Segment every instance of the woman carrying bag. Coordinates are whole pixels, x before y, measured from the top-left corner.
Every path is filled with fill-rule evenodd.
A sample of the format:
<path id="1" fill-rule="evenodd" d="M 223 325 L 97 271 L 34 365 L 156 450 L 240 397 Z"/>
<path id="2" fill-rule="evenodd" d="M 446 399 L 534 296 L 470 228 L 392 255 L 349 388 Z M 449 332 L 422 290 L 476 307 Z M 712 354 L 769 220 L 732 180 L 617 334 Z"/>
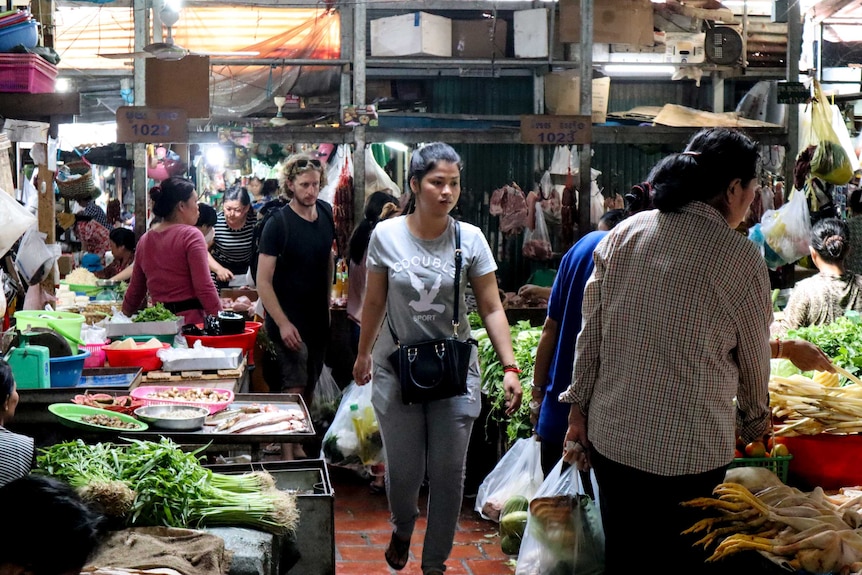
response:
<path id="1" fill-rule="evenodd" d="M 455 221 L 449 214 L 460 198 L 460 157 L 448 144 L 434 143 L 415 150 L 410 161 L 409 182 L 412 193 L 404 215 L 378 223 L 372 234 L 367 253 L 367 279 L 358 352 L 352 375 L 359 386 L 374 380 L 372 402 L 378 419 L 387 456 L 387 492 L 394 530 L 384 557 L 391 568 L 401 571 L 409 560 L 410 540 L 419 514 L 418 495 L 426 474 L 429 482 L 428 520 L 421 563 L 423 575 L 442 575 L 451 550 L 462 500 L 466 453 L 473 424 L 480 411 L 480 374 L 475 346 L 469 346 L 469 369 L 466 376 L 466 393 L 408 404 L 403 400 L 419 390 L 402 376 L 412 369 L 405 364 L 408 356 L 395 353 L 410 348 L 421 353 L 429 339 L 439 344 L 456 329 L 458 337 L 447 342 L 446 353 L 457 349 L 456 358 L 467 360 L 462 351 L 470 335 L 463 288 L 468 279 L 477 299 L 478 310 L 504 369 L 507 415 L 515 412 L 521 403 L 520 371 L 514 362 L 508 322 L 499 298 L 495 273 L 497 267 L 487 242 L 478 227 Z M 397 367 L 390 359 L 392 355 L 400 357 Z"/>

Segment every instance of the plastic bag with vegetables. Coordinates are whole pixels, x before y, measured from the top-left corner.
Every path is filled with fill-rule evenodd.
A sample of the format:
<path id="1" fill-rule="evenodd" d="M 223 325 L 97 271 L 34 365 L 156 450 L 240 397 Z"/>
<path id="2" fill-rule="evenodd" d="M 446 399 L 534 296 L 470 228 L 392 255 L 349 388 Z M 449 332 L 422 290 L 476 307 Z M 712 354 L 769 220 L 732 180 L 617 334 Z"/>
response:
<path id="1" fill-rule="evenodd" d="M 815 79 L 814 84 L 814 99 L 811 106 L 811 115 L 812 129 L 817 140 L 817 147 L 811 161 L 811 174 L 827 182 L 837 185 L 845 185 L 853 178 L 853 166 L 832 125 L 832 109 L 827 97 L 823 94 L 820 84 Z"/>
<path id="2" fill-rule="evenodd" d="M 504 504 L 514 495 L 520 495 L 530 499 L 541 485 L 544 479 L 541 463 L 541 446 L 536 437 L 518 439 L 483 481 L 478 490 L 474 509 L 485 519 L 499 522 Z"/>
<path id="3" fill-rule="evenodd" d="M 529 505 L 529 513 L 524 537 L 521 543 L 515 575 L 555 575 L 559 574 L 600 575 L 604 573 L 604 534 L 600 512 L 599 490 L 592 469 L 590 475 L 595 500 L 586 495 L 578 470 L 574 465 L 563 470 L 564 461 L 560 460 L 549 474 Z"/>
<path id="4" fill-rule="evenodd" d="M 371 403 L 372 391 L 372 382 L 358 387 L 355 382 L 351 382 L 344 390 L 333 420 L 323 437 L 321 457 L 329 464 L 352 469 L 364 476 L 370 476 L 370 466 L 385 462 L 382 441 L 377 420 Z"/>
<path id="5" fill-rule="evenodd" d="M 777 210 L 768 210 L 764 213 L 760 223 L 760 231 L 768 247 L 786 263 L 791 263 L 795 262 L 809 253 L 809 245 L 811 225 L 808 204 L 803 192 L 794 189 L 789 200 Z"/>

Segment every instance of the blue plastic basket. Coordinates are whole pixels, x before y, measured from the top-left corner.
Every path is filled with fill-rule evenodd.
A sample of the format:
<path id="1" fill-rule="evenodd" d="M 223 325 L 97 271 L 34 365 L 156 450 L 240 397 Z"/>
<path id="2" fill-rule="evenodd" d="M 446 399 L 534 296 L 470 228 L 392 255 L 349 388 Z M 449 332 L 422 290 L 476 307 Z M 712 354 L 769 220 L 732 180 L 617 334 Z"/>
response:
<path id="1" fill-rule="evenodd" d="M 50 375 L 52 388 L 63 387 L 75 387 L 79 385 L 84 367 L 84 361 L 89 357 L 90 352 L 86 350 L 81 350 L 77 355 L 50 359 Z"/>
<path id="2" fill-rule="evenodd" d="M 0 52 L 8 52 L 17 46 L 22 45 L 26 48 L 30 49 L 36 46 L 38 42 L 38 23 L 32 19 L 27 21 L 0 29 Z"/>

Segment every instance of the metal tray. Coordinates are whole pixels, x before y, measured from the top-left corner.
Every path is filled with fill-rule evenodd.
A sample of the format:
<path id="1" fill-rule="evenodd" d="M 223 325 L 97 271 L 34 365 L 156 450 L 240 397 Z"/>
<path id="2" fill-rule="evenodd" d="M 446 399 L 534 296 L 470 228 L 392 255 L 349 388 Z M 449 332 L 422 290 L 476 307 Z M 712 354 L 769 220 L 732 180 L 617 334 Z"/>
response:
<path id="1" fill-rule="evenodd" d="M 227 354 L 226 357 L 214 358 L 195 358 L 179 359 L 168 361 L 164 361 L 160 370 L 165 372 L 188 371 L 219 370 L 224 369 L 236 369 L 240 365 L 243 355 L 243 348 L 223 348 L 220 350 Z"/>

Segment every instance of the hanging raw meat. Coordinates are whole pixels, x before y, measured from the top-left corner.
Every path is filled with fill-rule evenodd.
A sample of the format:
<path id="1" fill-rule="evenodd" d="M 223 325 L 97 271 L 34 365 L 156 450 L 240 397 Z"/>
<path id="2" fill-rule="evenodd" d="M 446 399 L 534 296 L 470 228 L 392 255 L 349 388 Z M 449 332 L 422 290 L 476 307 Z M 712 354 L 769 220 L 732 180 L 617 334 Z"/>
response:
<path id="1" fill-rule="evenodd" d="M 569 170 L 563 191 L 561 201 L 561 240 L 562 244 L 561 249 L 563 253 L 574 244 L 575 238 L 577 235 L 577 221 L 578 217 L 577 210 L 577 190 L 574 185 L 574 178 L 571 170 Z"/>
<path id="2" fill-rule="evenodd" d="M 524 229 L 527 224 L 527 217 L 528 211 L 523 191 L 519 188 L 517 184 L 513 183 L 495 191 L 492 196 L 490 211 L 491 215 L 500 215 L 500 230 L 503 234 L 510 235 L 518 234 Z"/>
<path id="3" fill-rule="evenodd" d="M 353 180 L 346 161 L 342 168 L 334 195 L 333 204 L 333 215 L 335 227 L 335 238 L 339 257 L 347 257 L 349 250 L 349 239 L 353 229 L 353 197 L 354 189 Z"/>

